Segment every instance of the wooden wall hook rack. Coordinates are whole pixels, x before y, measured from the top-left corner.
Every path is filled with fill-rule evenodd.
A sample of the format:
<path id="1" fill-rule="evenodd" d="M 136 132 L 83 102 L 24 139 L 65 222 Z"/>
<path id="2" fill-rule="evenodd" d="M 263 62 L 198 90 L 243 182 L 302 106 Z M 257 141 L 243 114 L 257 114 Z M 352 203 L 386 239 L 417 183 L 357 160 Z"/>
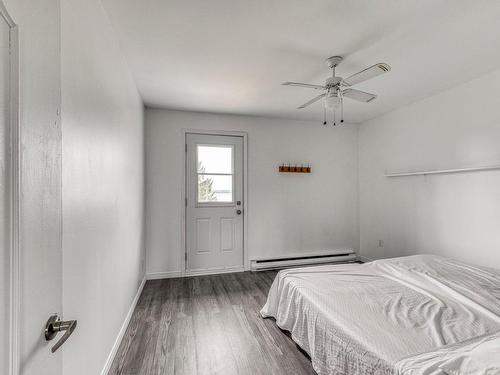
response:
<path id="1" fill-rule="evenodd" d="M 284 173 L 311 173 L 311 166 L 309 165 L 300 165 L 300 166 L 296 164 L 295 165 L 287 164 L 283 164 L 278 167 L 279 172 Z"/>

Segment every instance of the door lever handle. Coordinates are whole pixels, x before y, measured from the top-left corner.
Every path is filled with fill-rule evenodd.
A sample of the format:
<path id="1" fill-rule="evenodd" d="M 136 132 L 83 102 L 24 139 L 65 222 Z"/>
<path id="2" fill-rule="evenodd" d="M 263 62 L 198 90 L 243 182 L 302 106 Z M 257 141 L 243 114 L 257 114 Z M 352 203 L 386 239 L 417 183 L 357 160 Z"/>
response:
<path id="1" fill-rule="evenodd" d="M 77 320 L 62 321 L 60 317 L 56 314 L 53 314 L 48 320 L 45 327 L 45 338 L 47 342 L 54 339 L 58 332 L 65 331 L 64 335 L 60 338 L 58 342 L 50 349 L 52 353 L 59 349 L 74 331 L 77 325 Z"/>

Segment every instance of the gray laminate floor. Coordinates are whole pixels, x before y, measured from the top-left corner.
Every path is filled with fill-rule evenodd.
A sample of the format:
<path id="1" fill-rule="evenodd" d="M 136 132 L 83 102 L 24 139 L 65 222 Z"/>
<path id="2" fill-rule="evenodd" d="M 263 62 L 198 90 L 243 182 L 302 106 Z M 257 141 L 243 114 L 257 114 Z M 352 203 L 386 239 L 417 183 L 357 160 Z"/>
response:
<path id="1" fill-rule="evenodd" d="M 127 331 L 116 356 L 109 374 L 252 374 L 314 374 L 310 361 L 287 335 L 278 328 L 273 319 L 262 319 L 258 312 L 265 302 L 268 290 L 276 274 L 274 271 L 252 273 L 248 272 L 220 275 L 147 281 Z"/>

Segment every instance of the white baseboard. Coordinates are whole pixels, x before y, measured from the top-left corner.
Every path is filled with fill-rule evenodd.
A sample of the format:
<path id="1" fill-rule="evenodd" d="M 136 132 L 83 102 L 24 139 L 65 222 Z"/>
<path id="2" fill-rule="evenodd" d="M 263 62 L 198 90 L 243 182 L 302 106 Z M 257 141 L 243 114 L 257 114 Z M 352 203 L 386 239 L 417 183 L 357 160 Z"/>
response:
<path id="1" fill-rule="evenodd" d="M 133 300 L 130 308 L 120 329 L 116 339 L 112 348 L 105 363 L 103 370 L 101 371 L 101 375 L 107 375 L 108 371 L 109 371 L 114 359 L 122 340 L 127 329 L 140 296 L 144 287 L 146 280 L 146 276 L 142 279 L 141 283 Z"/>
<path id="2" fill-rule="evenodd" d="M 365 263 L 368 262 L 374 261 L 375 260 L 362 255 L 358 255 L 358 257 L 361 261 Z"/>
<path id="3" fill-rule="evenodd" d="M 195 276 L 199 276 L 219 274 L 241 272 L 245 271 L 243 267 L 231 269 L 213 270 L 203 270 L 189 271 L 185 271 L 183 275 L 181 271 L 172 271 L 158 272 L 146 273 L 146 280 L 154 280 L 163 279 L 184 277 Z"/>
<path id="4" fill-rule="evenodd" d="M 168 271 L 164 272 L 159 272 L 147 273 L 146 275 L 146 279 L 149 280 L 153 280 L 170 278 L 174 278 L 181 277 L 182 275 L 181 271 Z"/>
<path id="5" fill-rule="evenodd" d="M 243 267 L 239 267 L 237 268 L 229 269 L 209 270 L 208 270 L 186 271 L 184 275 L 185 277 L 192 276 L 199 276 L 212 275 L 230 273 L 244 272 L 245 271 Z"/>

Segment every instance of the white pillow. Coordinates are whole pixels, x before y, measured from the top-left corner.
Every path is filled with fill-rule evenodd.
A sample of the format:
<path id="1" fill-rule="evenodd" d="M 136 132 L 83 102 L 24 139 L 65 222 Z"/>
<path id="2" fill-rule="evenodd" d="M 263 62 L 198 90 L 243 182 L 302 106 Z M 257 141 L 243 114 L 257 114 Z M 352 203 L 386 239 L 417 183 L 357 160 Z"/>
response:
<path id="1" fill-rule="evenodd" d="M 477 345 L 473 346 L 470 350 L 451 357 L 439 366 L 439 368 L 449 375 L 500 375 L 500 338 L 496 337 L 491 337 L 493 338 L 482 341 Z"/>

